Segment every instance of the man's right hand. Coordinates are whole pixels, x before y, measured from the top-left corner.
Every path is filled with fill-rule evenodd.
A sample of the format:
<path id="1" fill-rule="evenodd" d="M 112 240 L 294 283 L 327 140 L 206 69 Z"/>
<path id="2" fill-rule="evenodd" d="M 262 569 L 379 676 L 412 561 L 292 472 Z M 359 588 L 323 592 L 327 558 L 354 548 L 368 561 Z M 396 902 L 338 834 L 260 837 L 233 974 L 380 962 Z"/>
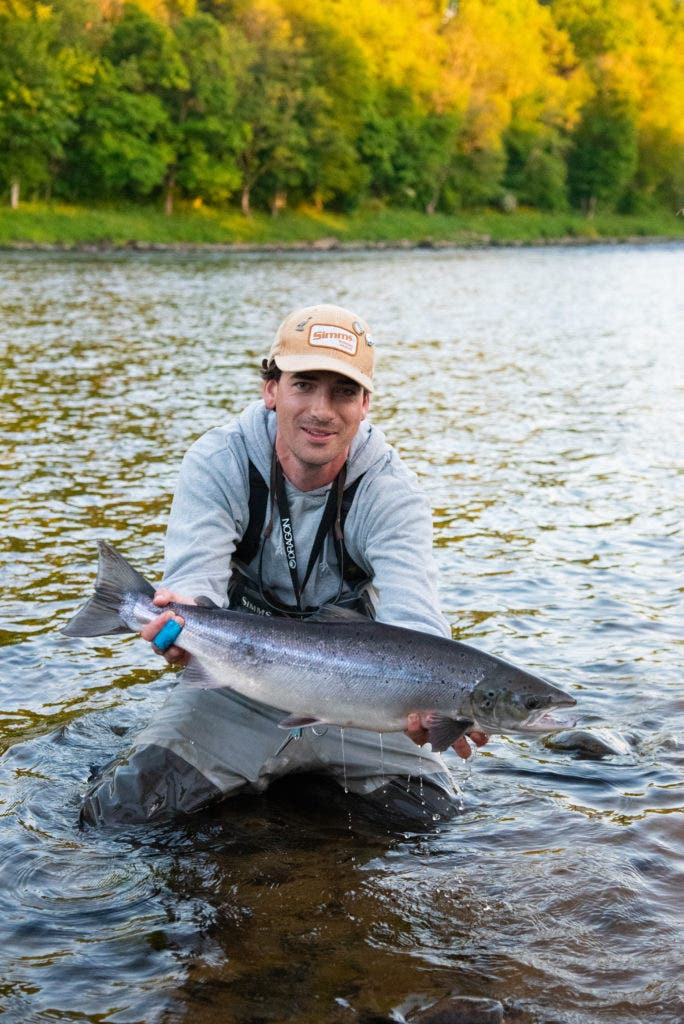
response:
<path id="1" fill-rule="evenodd" d="M 151 643 L 155 651 L 163 656 L 169 664 L 183 666 L 187 665 L 190 655 L 180 647 L 174 644 L 164 651 L 161 651 L 154 646 L 154 640 L 165 624 L 172 619 L 184 626 L 184 618 L 170 610 L 163 612 L 157 617 L 143 627 L 141 634 L 142 638 Z M 170 603 L 176 603 L 190 605 L 196 605 L 196 600 L 178 594 L 167 589 L 163 588 L 156 592 L 152 602 L 161 608 Z"/>
<path id="2" fill-rule="evenodd" d="M 452 744 L 453 749 L 464 760 L 469 758 L 473 752 L 469 741 L 470 739 L 477 749 L 488 742 L 490 736 L 479 729 L 471 729 Z M 420 746 L 430 741 L 428 730 L 424 725 L 419 713 L 415 712 L 408 715 L 405 733 L 415 743 Z"/>

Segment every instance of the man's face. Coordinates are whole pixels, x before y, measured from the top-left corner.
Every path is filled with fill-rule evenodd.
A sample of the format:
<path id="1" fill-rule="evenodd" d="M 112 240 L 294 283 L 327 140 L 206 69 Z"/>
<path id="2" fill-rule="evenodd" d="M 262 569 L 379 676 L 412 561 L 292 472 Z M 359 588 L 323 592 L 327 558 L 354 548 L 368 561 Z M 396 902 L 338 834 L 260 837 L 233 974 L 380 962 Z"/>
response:
<path id="1" fill-rule="evenodd" d="M 288 469 L 310 472 L 330 466 L 335 475 L 346 459 L 350 444 L 369 408 L 370 398 L 359 385 L 347 377 L 328 371 L 308 371 L 299 373 L 283 372 L 280 381 L 265 381 L 263 388 L 263 395 L 266 406 L 277 411 L 277 436 L 276 449 L 286 474 L 296 483 Z"/>

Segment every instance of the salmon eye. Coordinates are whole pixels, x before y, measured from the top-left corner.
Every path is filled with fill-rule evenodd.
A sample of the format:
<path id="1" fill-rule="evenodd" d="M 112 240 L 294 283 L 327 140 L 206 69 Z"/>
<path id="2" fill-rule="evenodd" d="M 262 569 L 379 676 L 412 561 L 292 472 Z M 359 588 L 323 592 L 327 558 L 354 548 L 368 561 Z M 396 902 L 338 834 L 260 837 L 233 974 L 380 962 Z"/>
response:
<path id="1" fill-rule="evenodd" d="M 525 707 L 530 710 L 538 709 L 542 705 L 539 699 L 535 697 L 528 697 L 525 702 Z"/>

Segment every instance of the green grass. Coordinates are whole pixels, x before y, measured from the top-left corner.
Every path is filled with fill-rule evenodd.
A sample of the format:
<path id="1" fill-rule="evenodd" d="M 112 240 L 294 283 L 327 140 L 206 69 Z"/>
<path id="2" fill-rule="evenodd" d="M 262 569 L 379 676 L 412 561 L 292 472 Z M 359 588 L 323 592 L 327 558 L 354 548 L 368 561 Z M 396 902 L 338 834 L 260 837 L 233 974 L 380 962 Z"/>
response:
<path id="1" fill-rule="evenodd" d="M 623 240 L 643 238 L 684 238 L 684 218 L 663 212 L 629 217 L 602 213 L 589 220 L 577 214 L 552 214 L 522 210 L 507 214 L 493 210 L 471 211 L 455 216 L 438 214 L 430 216 L 415 211 L 398 209 L 368 209 L 345 215 L 307 209 L 284 213 L 275 218 L 259 213 L 249 220 L 239 212 L 207 208 L 181 207 L 170 217 L 156 207 L 134 205 L 81 207 L 63 204 L 25 203 L 17 210 L 0 207 L 0 246 L 100 246 L 104 247 L 147 246 L 198 246 L 213 245 L 278 246 L 350 244 L 451 244 L 455 245 L 520 244 L 574 240 L 578 241 Z"/>

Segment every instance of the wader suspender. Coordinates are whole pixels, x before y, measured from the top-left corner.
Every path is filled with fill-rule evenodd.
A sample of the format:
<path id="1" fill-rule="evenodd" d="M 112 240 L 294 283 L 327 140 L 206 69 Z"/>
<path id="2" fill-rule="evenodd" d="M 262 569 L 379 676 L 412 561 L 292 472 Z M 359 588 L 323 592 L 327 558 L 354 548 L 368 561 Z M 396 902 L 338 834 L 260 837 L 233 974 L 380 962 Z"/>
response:
<path id="1" fill-rule="evenodd" d="M 296 552 L 283 473 L 274 451 L 271 469 L 272 516 L 264 534 L 265 541 L 272 531 L 276 504 L 295 596 L 297 611 L 302 612 L 302 593 L 319 558 L 327 535 L 332 527 L 340 576 L 340 586 L 336 601 L 339 597 L 343 581 L 352 586 L 368 576 L 351 558 L 344 545 L 343 536 L 344 524 L 362 477 L 358 477 L 345 491 L 344 485 L 346 473 L 345 466 L 334 482 L 329 494 L 312 548 L 303 583 L 299 583 Z M 250 564 L 260 550 L 263 557 L 262 531 L 265 519 L 269 488 L 259 472 L 250 459 L 249 466 L 249 518 L 247 527 L 235 551 L 235 558 L 246 565 Z M 258 575 L 261 583 L 261 562 Z"/>

